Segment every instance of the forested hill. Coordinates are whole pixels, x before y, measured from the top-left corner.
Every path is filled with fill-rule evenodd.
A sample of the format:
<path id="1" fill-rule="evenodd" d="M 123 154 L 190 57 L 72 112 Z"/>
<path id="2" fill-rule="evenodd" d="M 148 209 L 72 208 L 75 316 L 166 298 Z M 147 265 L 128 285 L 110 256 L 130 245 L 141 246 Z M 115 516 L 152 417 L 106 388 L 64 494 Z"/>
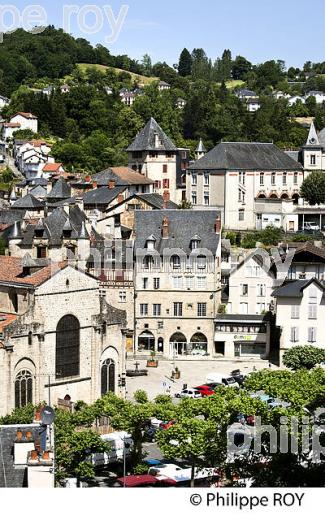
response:
<path id="1" fill-rule="evenodd" d="M 9 95 L 23 82 L 35 80 L 39 78 L 59 79 L 71 74 L 77 63 L 100 64 L 125 69 L 131 72 L 141 73 L 141 68 L 138 63 L 127 56 L 112 56 L 107 48 L 101 45 L 94 47 L 85 39 L 73 37 L 62 30 L 49 26 L 42 32 L 38 34 L 33 34 L 22 29 L 4 35 L 4 40 L 0 47 L 0 94 Z"/>

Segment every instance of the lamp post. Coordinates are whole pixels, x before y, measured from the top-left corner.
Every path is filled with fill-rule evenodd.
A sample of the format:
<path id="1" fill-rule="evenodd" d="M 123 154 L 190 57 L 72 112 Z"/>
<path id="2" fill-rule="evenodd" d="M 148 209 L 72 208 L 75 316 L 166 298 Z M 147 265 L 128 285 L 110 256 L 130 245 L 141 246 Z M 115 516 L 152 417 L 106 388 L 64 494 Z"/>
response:
<path id="1" fill-rule="evenodd" d="M 126 487 L 125 483 L 126 471 L 126 449 L 130 447 L 130 444 L 127 439 L 123 438 L 122 437 L 123 447 L 123 487 Z"/>

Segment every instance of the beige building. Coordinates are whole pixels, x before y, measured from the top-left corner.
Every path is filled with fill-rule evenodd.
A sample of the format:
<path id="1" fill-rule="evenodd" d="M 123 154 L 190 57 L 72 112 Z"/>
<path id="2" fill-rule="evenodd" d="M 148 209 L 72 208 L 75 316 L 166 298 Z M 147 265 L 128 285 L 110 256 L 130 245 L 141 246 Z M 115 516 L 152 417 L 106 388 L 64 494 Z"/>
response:
<path id="1" fill-rule="evenodd" d="M 57 405 L 59 398 L 74 401 L 83 400 L 89 404 L 110 390 L 123 395 L 123 389 L 118 385 L 124 376 L 125 338 L 123 331 L 126 324 L 125 313 L 114 308 L 100 298 L 98 281 L 92 277 L 69 266 L 51 264 L 42 267 L 36 260 L 31 264 L 29 260 L 10 257 L 0 257 L 0 377 L 1 385 L 0 416 L 10 413 L 13 408 L 23 406 L 29 402 L 38 403 L 44 401 Z"/>
<path id="2" fill-rule="evenodd" d="M 170 199 L 175 202 L 181 202 L 182 191 L 177 189 L 178 156 L 180 152 L 175 145 L 158 124 L 152 117 L 143 129 L 139 133 L 131 144 L 127 149 L 128 155 L 128 166 L 134 170 L 154 181 L 154 192 L 161 195 L 168 194 Z"/>
<path id="3" fill-rule="evenodd" d="M 135 273 L 135 353 L 149 355 L 153 350 L 168 359 L 191 357 L 197 359 L 201 356 L 213 356 L 215 352 L 214 347 L 214 318 L 221 301 L 220 266 L 221 248 L 221 224 L 220 213 L 216 211 L 168 210 L 155 211 L 135 211 L 135 256 L 136 260 Z"/>

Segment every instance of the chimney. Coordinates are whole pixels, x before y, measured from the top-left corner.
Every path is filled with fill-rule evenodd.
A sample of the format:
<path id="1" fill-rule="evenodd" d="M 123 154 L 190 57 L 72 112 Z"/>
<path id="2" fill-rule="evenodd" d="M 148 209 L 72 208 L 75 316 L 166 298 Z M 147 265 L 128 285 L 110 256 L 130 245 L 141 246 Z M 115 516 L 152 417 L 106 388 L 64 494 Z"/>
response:
<path id="1" fill-rule="evenodd" d="M 155 132 L 154 135 L 154 147 L 157 148 L 159 147 L 159 137 L 157 132 Z"/>
<path id="2" fill-rule="evenodd" d="M 93 189 L 97 189 L 97 182 L 95 181 L 94 180 L 92 184 L 93 188 Z"/>
<path id="3" fill-rule="evenodd" d="M 163 196 L 163 208 L 166 209 L 167 209 L 167 205 L 170 200 L 170 195 L 169 191 L 165 190 L 167 191 L 164 191 Z"/>
<path id="4" fill-rule="evenodd" d="M 216 234 L 220 234 L 221 230 L 221 220 L 220 215 L 219 215 L 216 220 L 215 226 L 215 230 Z"/>
<path id="5" fill-rule="evenodd" d="M 169 219 L 166 217 L 163 218 L 162 227 L 162 238 L 165 239 L 169 238 Z"/>
<path id="6" fill-rule="evenodd" d="M 118 204 L 123 202 L 124 201 L 124 197 L 122 193 L 119 193 L 117 198 L 117 202 Z"/>
<path id="7" fill-rule="evenodd" d="M 110 189 L 110 190 L 115 188 L 115 180 L 109 180 L 108 185 L 108 189 Z"/>
<path id="8" fill-rule="evenodd" d="M 86 175 L 85 177 L 85 181 L 86 183 L 90 183 L 91 181 L 91 176 L 90 175 Z"/>

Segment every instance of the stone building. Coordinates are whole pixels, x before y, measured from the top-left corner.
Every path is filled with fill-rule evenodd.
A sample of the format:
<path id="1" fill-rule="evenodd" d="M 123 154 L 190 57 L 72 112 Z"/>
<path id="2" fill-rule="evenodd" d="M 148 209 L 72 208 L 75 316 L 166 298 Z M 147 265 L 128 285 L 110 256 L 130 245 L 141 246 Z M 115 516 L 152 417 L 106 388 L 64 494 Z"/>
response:
<path id="1" fill-rule="evenodd" d="M 30 402 L 37 403 L 51 400 L 52 405 L 58 403 L 58 399 L 68 399 L 74 402 L 81 400 L 91 403 L 109 390 L 120 394 L 124 392 L 119 385 L 125 371 L 125 312 L 116 309 L 100 298 L 98 281 L 85 273 L 65 264 L 45 263 L 28 258 L 0 257 L 0 379 L 1 385 L 0 408 L 0 416 L 10 413 L 13 408 L 22 406 Z"/>
<path id="2" fill-rule="evenodd" d="M 220 213 L 215 211 L 170 210 L 135 211 L 135 257 L 136 261 L 135 272 L 135 353 L 149 355 L 152 350 L 168 359 L 207 356 L 214 355 L 214 318 L 221 301 L 220 268 L 221 246 L 221 224 Z"/>

